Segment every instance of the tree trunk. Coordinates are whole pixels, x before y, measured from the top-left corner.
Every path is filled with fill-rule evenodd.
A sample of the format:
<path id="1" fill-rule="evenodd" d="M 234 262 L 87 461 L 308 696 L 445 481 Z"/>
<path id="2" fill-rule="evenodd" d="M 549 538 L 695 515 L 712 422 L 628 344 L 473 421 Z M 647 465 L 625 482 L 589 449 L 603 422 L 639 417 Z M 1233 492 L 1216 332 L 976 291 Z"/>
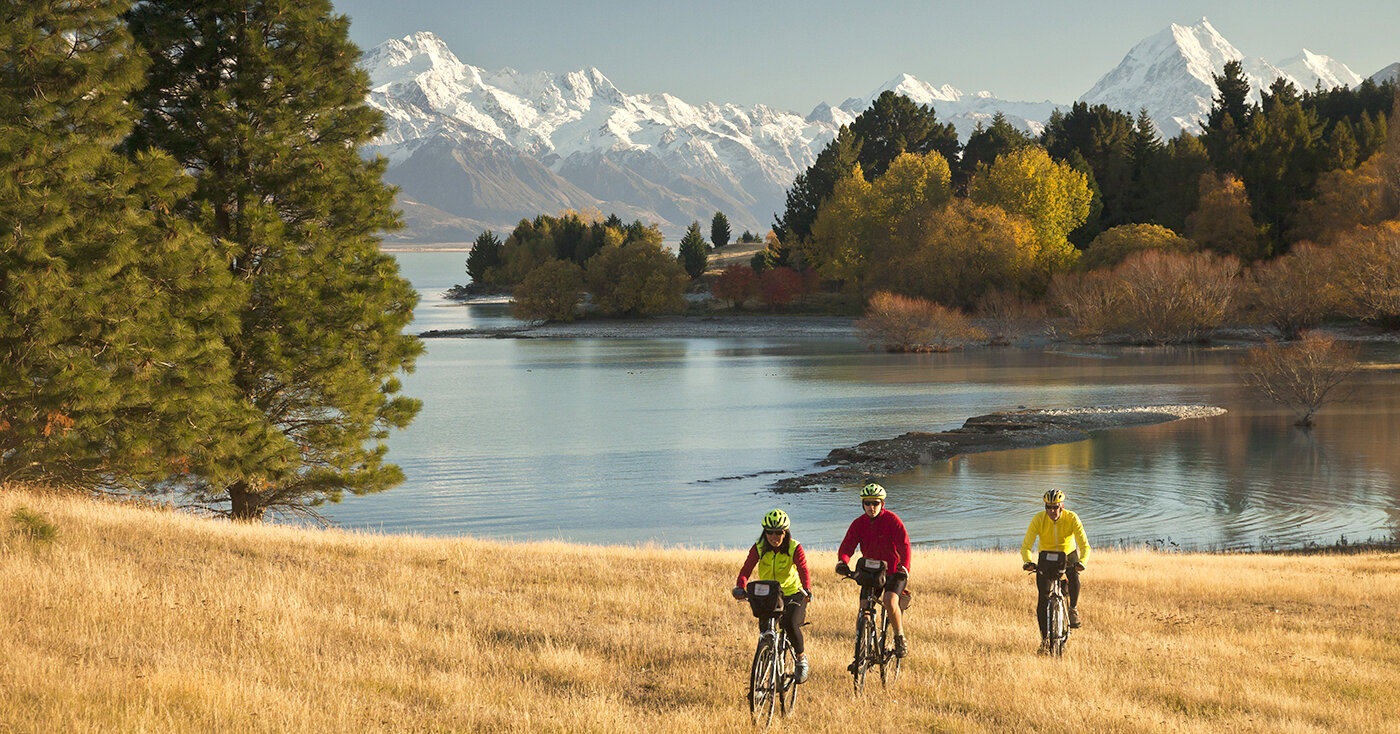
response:
<path id="1" fill-rule="evenodd" d="M 229 487 L 228 492 L 231 502 L 231 519 L 240 522 L 260 523 L 265 520 L 266 506 L 263 499 L 259 493 L 251 489 L 247 481 L 238 481 Z"/>

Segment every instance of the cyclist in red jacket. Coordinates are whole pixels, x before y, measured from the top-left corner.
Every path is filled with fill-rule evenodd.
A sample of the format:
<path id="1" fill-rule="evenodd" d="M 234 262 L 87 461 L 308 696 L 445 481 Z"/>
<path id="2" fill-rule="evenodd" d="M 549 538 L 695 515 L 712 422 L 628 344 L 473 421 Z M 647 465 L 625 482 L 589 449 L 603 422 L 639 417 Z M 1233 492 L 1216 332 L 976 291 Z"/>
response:
<path id="1" fill-rule="evenodd" d="M 858 545 L 864 557 L 885 561 L 889 570 L 882 601 L 895 632 L 895 654 L 902 659 L 907 653 L 908 647 L 903 631 L 899 597 L 905 593 L 910 565 L 911 546 L 907 530 L 898 516 L 884 508 L 886 491 L 881 485 L 872 483 L 865 486 L 860 492 L 864 514 L 853 521 L 839 547 L 836 573 L 844 575 L 851 573 L 848 564 Z"/>

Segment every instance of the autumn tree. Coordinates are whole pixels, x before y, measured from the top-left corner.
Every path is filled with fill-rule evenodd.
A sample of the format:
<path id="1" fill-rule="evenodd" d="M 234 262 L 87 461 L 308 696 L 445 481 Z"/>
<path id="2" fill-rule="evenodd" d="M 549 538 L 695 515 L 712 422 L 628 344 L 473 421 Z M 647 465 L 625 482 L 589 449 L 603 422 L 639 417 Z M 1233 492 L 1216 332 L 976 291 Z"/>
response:
<path id="1" fill-rule="evenodd" d="M 515 317 L 524 320 L 535 320 L 565 322 L 573 321 L 577 316 L 577 305 L 583 293 L 583 270 L 570 260 L 555 259 L 542 265 L 527 275 L 521 283 L 514 288 L 512 295 L 512 312 Z"/>
<path id="2" fill-rule="evenodd" d="M 1327 317 L 1339 311 L 1343 295 L 1337 285 L 1337 261 L 1334 252 L 1306 242 L 1295 244 L 1286 255 L 1256 263 L 1246 272 L 1241 293 L 1242 309 L 1252 322 L 1272 325 L 1284 340 L 1296 340 L 1302 333 L 1319 325 Z"/>
<path id="3" fill-rule="evenodd" d="M 787 245 L 796 245 L 808 239 L 820 207 L 832 194 L 837 184 L 859 166 L 868 182 L 880 177 L 900 155 L 937 153 L 946 161 L 958 161 L 960 148 L 954 127 L 950 124 L 938 123 L 933 107 L 916 104 L 906 96 L 886 90 L 848 126 L 843 126 L 835 137 L 818 155 L 815 162 L 795 180 L 787 195 L 784 213 L 776 219 L 774 228 L 780 240 Z"/>
<path id="4" fill-rule="evenodd" d="M 744 302 L 756 296 L 758 292 L 757 287 L 758 277 L 752 268 L 742 265 L 732 265 L 725 268 L 712 284 L 712 294 L 715 298 L 729 302 L 732 308 L 742 307 Z"/>
<path id="5" fill-rule="evenodd" d="M 1195 243 L 1164 227 L 1150 224 L 1133 224 L 1114 227 L 1102 233 L 1091 242 L 1079 259 L 1078 265 L 1081 270 L 1090 270 L 1117 265 L 1133 253 L 1146 250 L 1155 250 L 1184 253 L 1196 250 Z"/>
<path id="6" fill-rule="evenodd" d="M 1197 209 L 1186 219 L 1186 236 L 1199 246 L 1222 254 L 1233 255 L 1245 261 L 1254 261 L 1262 255 L 1258 233 L 1251 215 L 1250 203 L 1243 183 L 1234 175 L 1203 174 L 1199 181 L 1200 193 Z"/>
<path id="7" fill-rule="evenodd" d="M 1343 238 L 1335 247 L 1334 252 L 1338 285 L 1341 290 L 1342 308 L 1349 315 L 1377 323 L 1392 329 L 1400 328 L 1400 221 L 1390 221 L 1370 228 L 1358 228 Z"/>
<path id="8" fill-rule="evenodd" d="M 883 291 L 872 294 L 864 318 L 855 323 L 863 339 L 870 347 L 892 352 L 947 352 L 984 339 L 986 334 L 974 326 L 963 312 L 926 300 Z"/>
<path id="9" fill-rule="evenodd" d="M 349 19 L 333 13 L 328 0 L 139 0 L 126 16 L 130 30 L 151 62 L 144 87 L 130 98 L 143 114 L 128 146 L 135 151 L 151 145 L 169 153 L 196 182 L 181 211 L 205 228 L 231 274 L 250 295 L 234 315 L 239 328 L 225 340 L 235 372 L 231 381 L 244 404 L 257 410 L 267 445 L 245 452 L 224 474 L 199 476 L 184 485 L 201 501 L 216 506 L 227 503 L 232 518 L 260 521 L 269 510 L 306 511 L 344 495 L 383 491 L 403 481 L 402 471 L 385 460 L 388 431 L 408 425 L 420 402 L 399 395 L 398 372 L 410 370 L 423 346 L 405 331 L 418 297 L 391 257 L 379 251 L 379 233 L 398 227 L 393 190 L 381 181 L 386 161 L 362 159 L 360 149 L 382 131 L 382 116 L 367 104 L 368 75 L 356 65 L 361 54 L 348 38 Z"/>
<path id="10" fill-rule="evenodd" d="M 658 242 L 637 241 L 606 248 L 590 259 L 585 269 L 586 286 L 598 311 L 609 316 L 646 316 L 684 310 L 684 290 L 690 279 L 678 261 Z"/>
<path id="11" fill-rule="evenodd" d="M 1001 156 L 995 163 L 975 175 L 969 187 L 969 198 L 976 202 L 1000 207 L 1010 213 L 1022 216 L 1029 220 L 1038 238 L 1039 246 L 1034 259 L 1046 274 L 1070 267 L 1078 254 L 1068 240 L 1069 233 L 1082 224 L 1088 216 L 1092 197 L 1086 176 L 1068 165 L 1053 161 L 1044 149 L 1037 147 L 1026 147 Z"/>
<path id="12" fill-rule="evenodd" d="M 885 176 L 868 182 L 859 166 L 845 179 L 838 183 L 831 197 L 822 207 L 812 229 L 812 238 L 802 248 L 803 256 L 827 278 L 848 281 L 848 285 L 858 289 L 864 287 L 868 267 L 874 263 L 880 249 L 889 245 L 900 219 L 915 209 L 938 205 L 951 198 L 951 174 L 947 161 L 937 154 L 918 155 L 904 154 L 891 164 Z"/>
<path id="13" fill-rule="evenodd" d="M 1252 348 L 1241 362 L 1240 368 L 1243 381 L 1269 399 L 1291 409 L 1297 417 L 1295 425 L 1306 427 L 1313 425 L 1312 416 L 1328 402 L 1339 397 L 1338 388 L 1358 369 L 1357 348 L 1339 343 L 1333 337 L 1310 331 L 1292 344 L 1280 345 L 1271 341 L 1264 346 Z"/>
<path id="14" fill-rule="evenodd" d="M 787 267 L 779 267 L 764 272 L 759 278 L 759 294 L 762 301 L 772 307 L 781 307 L 793 301 L 800 293 L 803 283 L 802 276 L 792 269 Z"/>

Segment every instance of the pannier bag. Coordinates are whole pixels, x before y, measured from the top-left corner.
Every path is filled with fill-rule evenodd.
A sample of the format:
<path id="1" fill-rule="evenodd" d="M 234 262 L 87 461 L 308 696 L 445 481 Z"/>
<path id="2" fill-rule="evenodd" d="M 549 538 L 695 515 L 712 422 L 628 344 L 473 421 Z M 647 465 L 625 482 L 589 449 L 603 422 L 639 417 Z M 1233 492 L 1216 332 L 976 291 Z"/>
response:
<path id="1" fill-rule="evenodd" d="M 780 584 L 776 581 L 766 580 L 750 581 L 746 587 L 747 597 L 754 617 L 762 618 L 776 616 L 782 613 L 784 600 Z"/>
<path id="2" fill-rule="evenodd" d="M 1068 557 L 1065 553 L 1056 551 L 1044 551 L 1039 554 L 1037 566 L 1039 571 L 1043 574 L 1057 575 L 1066 569 Z"/>
<path id="3" fill-rule="evenodd" d="M 881 560 L 863 557 L 856 563 L 855 579 L 862 587 L 883 588 L 885 584 L 887 564 Z"/>

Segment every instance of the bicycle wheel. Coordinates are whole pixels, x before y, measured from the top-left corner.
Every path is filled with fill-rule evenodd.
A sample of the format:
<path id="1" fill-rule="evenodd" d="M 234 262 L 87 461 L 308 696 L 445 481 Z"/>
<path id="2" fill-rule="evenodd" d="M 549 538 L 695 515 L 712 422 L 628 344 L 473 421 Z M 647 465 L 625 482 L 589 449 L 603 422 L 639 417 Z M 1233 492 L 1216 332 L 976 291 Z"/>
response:
<path id="1" fill-rule="evenodd" d="M 1063 654 L 1064 646 L 1068 631 L 1066 608 L 1064 598 L 1057 596 L 1052 598 L 1049 611 L 1050 615 L 1050 624 L 1048 628 L 1052 647 L 1051 652 L 1058 657 Z"/>
<path id="2" fill-rule="evenodd" d="M 785 638 L 778 656 L 779 665 L 777 669 L 779 701 L 783 715 L 788 715 L 794 710 L 795 702 L 795 694 L 798 687 L 796 679 L 796 654 L 794 648 Z"/>
<path id="3" fill-rule="evenodd" d="M 866 614 L 862 614 L 858 619 L 857 634 L 855 644 L 855 654 L 852 669 L 854 681 L 854 693 L 858 695 L 862 694 L 866 672 L 870 664 L 870 654 L 874 652 L 868 641 L 873 635 L 873 624 L 867 620 Z"/>
<path id="4" fill-rule="evenodd" d="M 776 692 L 774 688 L 774 674 L 777 664 L 774 647 L 772 640 L 765 637 L 758 644 L 751 668 L 749 698 L 751 713 L 755 722 L 765 727 L 771 722 L 776 702 Z"/>
<path id="5" fill-rule="evenodd" d="M 895 655 L 890 639 L 891 621 L 882 613 L 882 629 L 879 640 L 881 666 L 880 671 L 882 685 L 889 686 L 895 683 L 899 674 L 901 659 Z"/>

